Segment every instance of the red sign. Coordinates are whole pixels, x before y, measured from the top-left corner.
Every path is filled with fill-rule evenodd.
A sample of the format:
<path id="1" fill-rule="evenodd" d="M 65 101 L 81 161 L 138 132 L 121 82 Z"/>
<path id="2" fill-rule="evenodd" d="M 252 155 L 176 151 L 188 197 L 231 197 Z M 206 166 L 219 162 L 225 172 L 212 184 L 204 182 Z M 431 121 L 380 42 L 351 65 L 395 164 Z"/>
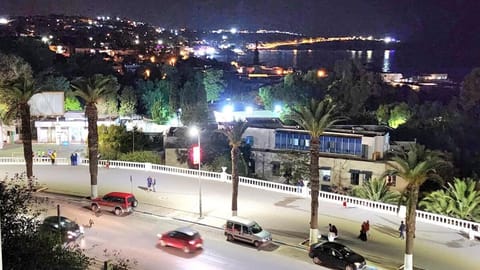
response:
<path id="1" fill-rule="evenodd" d="M 194 146 L 193 149 L 193 164 L 199 164 L 200 162 L 200 147 L 198 146 Z"/>

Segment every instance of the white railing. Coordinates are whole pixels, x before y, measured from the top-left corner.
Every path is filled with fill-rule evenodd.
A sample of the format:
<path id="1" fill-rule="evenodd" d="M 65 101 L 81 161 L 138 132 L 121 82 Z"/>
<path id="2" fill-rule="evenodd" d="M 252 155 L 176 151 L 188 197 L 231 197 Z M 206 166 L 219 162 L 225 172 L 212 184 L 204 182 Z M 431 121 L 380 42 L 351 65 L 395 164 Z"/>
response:
<path id="1" fill-rule="evenodd" d="M 154 171 L 155 172 L 188 177 L 198 178 L 200 173 L 200 178 L 208 180 L 231 182 L 231 175 L 224 172 L 220 173 L 216 172 L 204 171 L 147 163 L 107 160 L 98 160 L 99 166 L 121 169 Z M 400 209 L 395 205 L 372 201 L 364 199 L 334 193 L 319 191 L 319 198 L 321 200 L 336 203 L 349 207 L 357 207 L 363 209 L 392 215 L 405 216 L 405 207 L 401 205 Z M 466 232 L 468 233 L 470 238 L 480 237 L 480 223 L 473 222 L 417 210 L 417 219 L 423 222 Z M 239 183 L 240 185 L 305 197 L 310 197 L 310 189 L 305 186 L 296 186 L 239 176 Z M 21 165 L 25 163 L 24 158 L 20 157 L 0 157 L 0 165 Z M 51 164 L 51 158 L 38 157 L 33 159 L 34 165 L 44 165 Z M 71 161 L 65 158 L 57 158 L 55 163 L 58 165 L 69 165 Z M 89 159 L 82 159 L 80 164 L 85 166 L 89 164 Z"/>

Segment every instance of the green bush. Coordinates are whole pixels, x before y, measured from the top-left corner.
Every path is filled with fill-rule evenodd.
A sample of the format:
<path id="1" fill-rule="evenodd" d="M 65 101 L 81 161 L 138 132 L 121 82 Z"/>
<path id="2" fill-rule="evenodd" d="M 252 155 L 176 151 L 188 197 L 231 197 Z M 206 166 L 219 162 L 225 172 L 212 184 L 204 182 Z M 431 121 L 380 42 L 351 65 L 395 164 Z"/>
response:
<path id="1" fill-rule="evenodd" d="M 139 151 L 135 152 L 132 152 L 120 154 L 118 157 L 118 160 L 125 161 L 137 162 L 148 163 L 159 164 L 163 164 L 163 161 L 161 157 L 157 152 L 149 151 Z"/>

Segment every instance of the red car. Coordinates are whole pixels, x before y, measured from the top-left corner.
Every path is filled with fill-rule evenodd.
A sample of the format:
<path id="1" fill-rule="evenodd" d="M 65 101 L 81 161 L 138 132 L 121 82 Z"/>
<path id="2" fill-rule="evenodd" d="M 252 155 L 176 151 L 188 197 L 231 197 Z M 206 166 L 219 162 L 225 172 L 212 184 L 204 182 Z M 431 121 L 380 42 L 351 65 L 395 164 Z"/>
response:
<path id="1" fill-rule="evenodd" d="M 134 208 L 138 205 L 138 202 L 133 194 L 129 193 L 121 192 L 112 192 L 107 194 L 100 198 L 93 199 L 91 202 L 91 210 L 95 212 L 102 210 L 112 211 L 117 216 L 121 215 L 125 213 L 132 212 Z"/>
<path id="2" fill-rule="evenodd" d="M 195 250 L 199 249 L 203 247 L 203 240 L 198 232 L 190 228 L 184 227 L 186 228 L 181 228 L 162 234 L 157 235 L 159 238 L 159 243 L 162 247 L 169 246 L 181 249 L 186 253 L 189 253 Z"/>

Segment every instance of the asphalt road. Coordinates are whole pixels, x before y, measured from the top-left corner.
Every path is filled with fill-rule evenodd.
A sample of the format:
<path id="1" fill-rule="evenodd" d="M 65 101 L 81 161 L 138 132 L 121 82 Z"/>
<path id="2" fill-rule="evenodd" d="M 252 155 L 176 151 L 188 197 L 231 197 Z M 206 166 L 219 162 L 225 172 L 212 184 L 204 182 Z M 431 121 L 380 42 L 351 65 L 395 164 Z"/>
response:
<path id="1" fill-rule="evenodd" d="M 335 224 L 339 231 L 338 241 L 352 248 L 381 269 L 397 269 L 403 262 L 405 242 L 399 239 L 397 229 L 402 218 L 355 208 L 344 208 L 340 205 L 320 201 L 319 220 L 320 231 L 325 234 L 329 222 Z M 143 209 L 163 216 L 176 217 L 195 217 L 198 213 L 198 180 L 193 178 L 133 170 L 99 168 L 98 182 L 100 195 L 112 191 L 132 191 L 139 200 Z M 293 245 L 297 245 L 308 236 L 310 204 L 309 198 L 267 191 L 255 188 L 240 186 L 238 199 L 239 215 L 253 218 L 263 227 L 272 232 L 274 239 Z M 420 269 L 438 270 L 465 269 L 478 269 L 480 242 L 470 240 L 460 232 L 429 224 L 417 222 L 414 256 L 414 264 Z M 50 191 L 87 196 L 90 192 L 88 166 L 65 166 L 35 165 L 34 172 L 40 182 L 47 185 Z M 231 193 L 231 184 L 205 180 L 202 182 L 204 221 L 215 227 L 220 227 L 230 215 Z M 363 220 L 369 220 L 371 234 L 368 242 L 363 242 L 356 238 Z M 146 179 L 149 175 L 156 177 L 158 193 L 145 192 Z M 0 175 L 25 171 L 25 166 L 11 166 L 1 165 Z M 280 247 L 278 253 L 285 254 Z M 133 182 L 129 181 L 131 175 Z"/>
<path id="2" fill-rule="evenodd" d="M 113 255 L 118 253 L 117 258 L 129 259 L 133 262 L 137 262 L 135 269 L 177 269 L 218 270 L 231 269 L 235 270 L 254 269 L 328 269 L 313 264 L 304 251 L 294 251 L 302 258 L 292 258 L 279 251 L 283 248 L 273 243 L 258 249 L 250 245 L 237 242 L 227 242 L 221 230 L 206 226 L 183 222 L 169 218 L 160 217 L 138 213 L 118 217 L 108 212 L 102 212 L 96 215 L 85 206 L 89 204 L 68 201 L 63 197 L 50 195 L 48 211 L 45 215 L 56 215 L 56 205 L 61 204 L 61 215 L 66 216 L 85 226 L 85 236 L 77 242 L 86 252 L 90 256 L 95 257 L 99 260 L 114 259 Z M 204 237 L 204 248 L 192 254 L 186 254 L 180 250 L 169 247 L 162 247 L 158 245 L 156 235 L 180 227 L 194 227 Z M 89 219 L 94 220 L 94 224 L 90 229 L 88 223 Z"/>

